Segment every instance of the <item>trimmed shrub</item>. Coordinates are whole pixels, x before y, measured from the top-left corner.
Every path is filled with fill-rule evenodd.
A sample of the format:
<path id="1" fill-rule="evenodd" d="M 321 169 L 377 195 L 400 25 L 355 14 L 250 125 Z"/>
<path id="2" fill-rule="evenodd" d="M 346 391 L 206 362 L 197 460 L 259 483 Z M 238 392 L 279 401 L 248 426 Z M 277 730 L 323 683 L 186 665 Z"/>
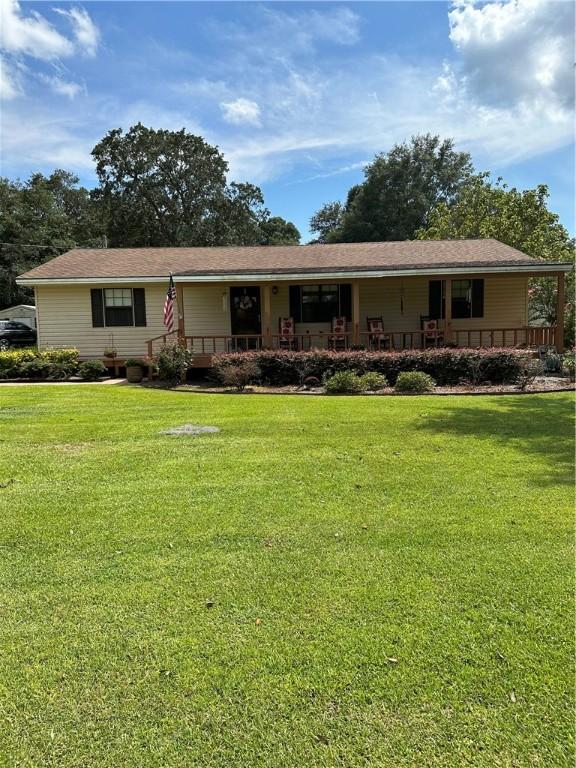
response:
<path id="1" fill-rule="evenodd" d="M 368 372 L 359 377 L 364 391 L 378 391 L 388 386 L 388 382 L 385 376 L 377 372 Z"/>
<path id="2" fill-rule="evenodd" d="M 260 377 L 261 373 L 257 364 L 250 360 L 245 360 L 234 365 L 228 366 L 222 371 L 221 381 L 224 386 L 229 388 L 233 388 L 239 391 L 243 391 L 249 384 L 257 382 Z"/>
<path id="3" fill-rule="evenodd" d="M 430 375 L 441 385 L 455 385 L 466 379 L 497 384 L 514 381 L 527 354 L 525 350 L 494 348 L 488 349 L 441 348 L 422 350 L 410 350 L 399 352 L 378 352 L 359 350 L 336 352 L 328 350 L 316 350 L 305 352 L 298 352 L 286 350 L 259 350 L 244 352 L 219 354 L 213 357 L 212 371 L 219 381 L 223 369 L 244 360 L 251 360 L 257 364 L 261 371 L 260 382 L 274 386 L 302 385 L 306 378 L 312 376 L 320 380 L 325 380 L 340 371 L 354 371 L 359 375 L 369 372 L 376 372 L 384 375 L 390 384 L 394 385 L 399 373 L 406 371 L 421 371 Z"/>
<path id="4" fill-rule="evenodd" d="M 31 360 L 27 360 L 19 364 L 17 377 L 36 379 L 48 379 L 53 365 L 48 361 L 39 357 L 36 357 Z"/>
<path id="5" fill-rule="evenodd" d="M 104 364 L 99 360 L 89 360 L 80 364 L 78 371 L 80 377 L 86 381 L 95 381 L 108 373 L 108 370 Z"/>
<path id="6" fill-rule="evenodd" d="M 78 351 L 74 349 L 48 349 L 40 351 L 36 348 L 23 348 L 21 349 L 12 349 L 0 352 L 0 379 L 19 378 L 35 378 L 56 379 L 67 378 L 76 373 L 78 366 Z"/>
<path id="7" fill-rule="evenodd" d="M 562 356 L 554 352 L 550 352 L 544 357 L 543 361 L 544 372 L 550 374 L 561 373 L 563 364 Z"/>
<path id="8" fill-rule="evenodd" d="M 155 365 L 157 366 L 159 378 L 175 385 L 179 384 L 185 380 L 187 372 L 191 365 L 193 357 L 191 352 L 182 344 L 177 341 L 172 343 L 164 344 L 154 359 Z"/>
<path id="9" fill-rule="evenodd" d="M 420 371 L 415 371 L 411 372 L 403 372 L 398 375 L 395 386 L 395 391 L 399 393 L 414 393 L 418 394 L 433 391 L 436 383 L 430 375 Z"/>
<path id="10" fill-rule="evenodd" d="M 352 371 L 340 371 L 325 379 L 324 385 L 327 394 L 357 394 L 363 392 L 364 388 L 360 377 Z"/>

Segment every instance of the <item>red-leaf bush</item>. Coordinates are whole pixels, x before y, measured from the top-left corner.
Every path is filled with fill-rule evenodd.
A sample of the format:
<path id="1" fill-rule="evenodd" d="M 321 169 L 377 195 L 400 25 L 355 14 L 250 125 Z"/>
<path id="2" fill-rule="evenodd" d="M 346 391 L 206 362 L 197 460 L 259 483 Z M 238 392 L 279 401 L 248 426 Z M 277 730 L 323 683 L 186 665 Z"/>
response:
<path id="1" fill-rule="evenodd" d="M 342 352 L 319 350 L 303 352 L 284 350 L 262 350 L 214 355 L 212 362 L 212 372 L 217 380 L 222 381 L 225 369 L 245 361 L 254 362 L 260 370 L 260 382 L 272 386 L 301 385 L 310 375 L 322 381 L 340 371 L 352 371 L 360 375 L 369 372 L 377 372 L 384 376 L 393 387 L 399 373 L 406 371 L 421 371 L 433 377 L 438 385 L 453 385 L 465 381 L 489 382 L 496 384 L 515 381 L 525 360 L 531 354 L 525 350 L 502 348 L 479 349 L 459 348 L 440 348 L 423 350 L 408 350 L 400 352 L 375 352 L 363 350 L 353 350 Z"/>

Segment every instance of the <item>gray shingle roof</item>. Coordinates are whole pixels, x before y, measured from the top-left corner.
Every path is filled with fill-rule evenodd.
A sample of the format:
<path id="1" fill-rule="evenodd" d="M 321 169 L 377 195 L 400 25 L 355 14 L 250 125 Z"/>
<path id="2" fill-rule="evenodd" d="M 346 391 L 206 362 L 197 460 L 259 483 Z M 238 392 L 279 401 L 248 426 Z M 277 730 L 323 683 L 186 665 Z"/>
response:
<path id="1" fill-rule="evenodd" d="M 73 249 L 19 276 L 24 279 L 65 279 L 153 277 L 164 278 L 171 272 L 175 275 L 220 275 L 308 273 L 439 268 L 461 267 L 528 266 L 542 263 L 513 248 L 493 239 L 476 240 L 424 241 L 324 244 L 301 246 L 211 247 L 87 249 Z"/>

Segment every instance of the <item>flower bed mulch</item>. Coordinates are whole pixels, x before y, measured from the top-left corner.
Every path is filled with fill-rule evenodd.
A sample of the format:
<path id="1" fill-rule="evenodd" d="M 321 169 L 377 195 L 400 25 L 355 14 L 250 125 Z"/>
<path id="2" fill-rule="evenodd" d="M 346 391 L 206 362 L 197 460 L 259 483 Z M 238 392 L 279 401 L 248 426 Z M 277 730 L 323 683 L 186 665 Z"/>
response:
<path id="1" fill-rule="evenodd" d="M 576 390 L 576 385 L 567 378 L 552 376 L 543 376 L 536 379 L 534 383 L 528 386 L 525 391 L 521 391 L 516 384 L 482 385 L 471 385 L 463 384 L 451 386 L 438 386 L 429 394 L 437 395 L 524 394 L 532 394 Z M 178 391 L 197 393 L 222 394 L 286 394 L 309 395 L 326 395 L 322 387 L 306 389 L 291 385 L 280 387 L 273 387 L 253 385 L 240 392 L 215 384 L 200 382 L 196 384 L 187 383 L 174 388 Z M 383 396 L 398 395 L 391 386 L 376 392 L 367 392 L 357 396 Z"/>

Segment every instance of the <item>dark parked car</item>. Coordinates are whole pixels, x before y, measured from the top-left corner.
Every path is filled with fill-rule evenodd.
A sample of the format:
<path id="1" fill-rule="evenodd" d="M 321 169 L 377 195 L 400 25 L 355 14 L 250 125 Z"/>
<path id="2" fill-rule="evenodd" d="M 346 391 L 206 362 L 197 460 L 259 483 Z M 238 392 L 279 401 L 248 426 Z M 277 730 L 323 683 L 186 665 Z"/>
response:
<path id="1" fill-rule="evenodd" d="M 25 324 L 20 322 L 8 320 L 0 320 L 0 350 L 5 350 L 11 347 L 22 346 L 32 346 L 36 345 L 37 339 L 37 334 L 36 330 L 31 328 Z"/>

